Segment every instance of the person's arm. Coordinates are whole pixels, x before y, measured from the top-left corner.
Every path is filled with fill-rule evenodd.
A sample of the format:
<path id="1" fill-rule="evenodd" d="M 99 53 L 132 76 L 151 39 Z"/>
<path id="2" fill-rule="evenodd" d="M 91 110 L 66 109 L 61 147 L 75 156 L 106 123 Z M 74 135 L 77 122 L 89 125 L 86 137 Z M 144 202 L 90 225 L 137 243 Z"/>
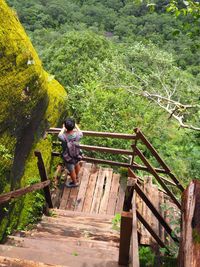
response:
<path id="1" fill-rule="evenodd" d="M 83 134 L 77 124 L 75 126 L 77 134 L 77 141 L 79 141 L 83 136 Z"/>
<path id="2" fill-rule="evenodd" d="M 62 140 L 60 141 L 65 142 L 65 138 L 64 137 L 66 130 L 64 126 L 63 127 L 59 133 L 58 136 L 59 140 Z"/>

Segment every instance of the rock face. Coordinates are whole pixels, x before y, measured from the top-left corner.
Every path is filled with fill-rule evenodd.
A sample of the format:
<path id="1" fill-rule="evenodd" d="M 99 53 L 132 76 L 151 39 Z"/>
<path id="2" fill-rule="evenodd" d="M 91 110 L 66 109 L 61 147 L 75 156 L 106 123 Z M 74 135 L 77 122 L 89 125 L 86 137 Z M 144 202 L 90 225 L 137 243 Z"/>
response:
<path id="1" fill-rule="evenodd" d="M 40 102 L 45 100 L 47 96 L 46 91 L 47 83 L 41 63 L 33 47 L 24 30 L 13 11 L 8 8 L 4 1 L 0 0 L 0 86 L 1 94 L 0 127 L 2 131 L 8 128 L 13 132 L 17 133 L 29 123 L 36 107 Z"/>
<path id="2" fill-rule="evenodd" d="M 57 125 L 64 110 L 65 103 L 67 98 L 64 88 L 44 71 L 40 60 L 30 41 L 18 19 L 16 14 L 7 5 L 3 0 L 0 0 L 0 193 L 24 186 L 30 183 L 31 178 L 37 181 L 39 177 L 37 170 L 37 166 L 33 158 L 33 149 L 40 149 L 41 152 L 45 151 L 44 159 L 46 163 L 50 163 L 51 148 L 47 148 L 51 143 L 47 140 L 42 140 L 42 136 L 46 128 L 53 125 Z M 0 207 L 0 240 L 6 227 L 14 228 L 18 224 L 24 225 L 22 215 L 27 204 L 26 197 L 18 204 L 10 205 L 13 218 L 7 220 L 4 213 L 5 207 Z M 15 207 L 23 205 L 23 208 Z M 14 219 L 17 213 L 18 219 Z M 30 207 L 34 203 L 29 203 Z M 29 219 L 25 219 L 27 224 Z M 29 218 L 35 213 L 33 212 Z"/>

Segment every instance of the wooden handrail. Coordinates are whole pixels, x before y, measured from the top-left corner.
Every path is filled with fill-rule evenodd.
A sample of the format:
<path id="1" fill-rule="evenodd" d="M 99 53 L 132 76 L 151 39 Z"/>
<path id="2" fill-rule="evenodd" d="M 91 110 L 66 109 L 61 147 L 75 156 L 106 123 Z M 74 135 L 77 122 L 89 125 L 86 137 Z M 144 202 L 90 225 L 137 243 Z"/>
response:
<path id="1" fill-rule="evenodd" d="M 137 134 L 138 136 L 143 142 L 146 146 L 148 149 L 149 147 L 149 149 L 157 160 L 165 170 L 166 170 L 169 174 L 170 170 L 169 168 L 161 158 L 156 150 L 147 139 L 143 134 L 137 127 L 135 130 L 135 133 L 137 130 Z"/>
<path id="2" fill-rule="evenodd" d="M 152 236 L 158 244 L 160 247 L 165 248 L 168 252 L 169 250 L 162 240 L 160 238 L 156 233 L 151 226 L 144 218 L 137 209 L 136 211 L 136 214 L 138 219 L 144 226 Z"/>
<path id="3" fill-rule="evenodd" d="M 50 184 L 50 180 L 48 180 L 38 183 L 36 183 L 30 186 L 27 186 L 23 188 L 17 189 L 17 190 L 6 193 L 0 195 L 0 204 L 1 204 L 10 200 L 21 196 L 34 191 L 39 190 L 44 188 Z"/>
<path id="4" fill-rule="evenodd" d="M 175 204 L 176 204 L 179 209 L 181 209 L 181 205 L 174 195 L 168 188 L 164 182 L 162 180 L 155 170 L 148 161 L 143 154 L 137 147 L 136 149 L 136 153 L 147 167 L 149 170 L 149 171 L 156 179 L 167 193 L 171 198 Z"/>
<path id="5" fill-rule="evenodd" d="M 133 183 L 134 190 L 135 190 L 140 197 L 145 203 L 152 212 L 154 215 L 162 225 L 166 231 L 171 237 L 175 242 L 179 242 L 178 238 L 174 235 L 172 230 L 161 214 L 159 213 L 153 204 L 150 200 L 145 194 L 138 184 L 137 183 Z M 130 177 L 134 178 L 132 179 L 137 179 L 137 178 L 134 172 L 130 169 L 128 171 Z"/>
<path id="6" fill-rule="evenodd" d="M 151 152 L 152 154 L 160 164 L 166 172 L 171 178 L 178 187 L 183 193 L 184 189 L 184 188 L 175 176 L 175 175 L 172 174 L 170 169 L 167 165 L 162 159 L 156 150 L 151 144 L 140 130 L 141 129 L 136 128 L 135 130 L 137 137 L 138 138 L 142 141 Z"/>
<path id="7" fill-rule="evenodd" d="M 134 140 L 136 136 L 136 135 L 131 134 L 117 133 L 104 132 L 88 131 L 81 130 L 81 132 L 82 132 L 84 136 L 91 136 L 98 137 L 115 138 L 123 139 Z M 51 129 L 47 130 L 47 133 L 56 134 L 58 134 L 61 130 L 61 128 L 49 128 Z"/>
<path id="8" fill-rule="evenodd" d="M 91 151 L 96 151 L 115 154 L 129 155 L 133 155 L 133 151 L 131 150 L 118 149 L 105 147 L 94 146 L 84 145 L 81 144 L 79 145 L 80 149 Z"/>

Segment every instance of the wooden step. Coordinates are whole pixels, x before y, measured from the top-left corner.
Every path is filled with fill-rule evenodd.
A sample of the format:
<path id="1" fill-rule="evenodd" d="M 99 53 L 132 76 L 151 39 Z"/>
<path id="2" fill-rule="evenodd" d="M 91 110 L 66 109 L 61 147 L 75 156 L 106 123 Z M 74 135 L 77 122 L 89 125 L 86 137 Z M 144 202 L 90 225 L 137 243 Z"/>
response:
<path id="1" fill-rule="evenodd" d="M 119 251 L 118 247 L 109 246 L 109 244 L 104 242 L 93 242 L 89 240 L 86 239 L 81 241 L 76 239 L 72 240 L 48 239 L 29 237 L 25 237 L 25 238 L 13 236 L 9 236 L 7 240 L 6 245 L 17 247 L 30 248 L 44 250 L 48 250 L 48 252 L 56 253 L 57 251 L 62 252 L 60 251 L 65 252 L 71 254 L 75 251 L 80 255 L 84 256 L 86 252 L 87 254 L 88 249 L 90 250 L 92 254 L 97 250 L 98 250 L 99 254 L 103 254 L 105 259 L 116 257 L 117 254 L 118 256 L 118 251 Z"/>
<path id="2" fill-rule="evenodd" d="M 108 242 L 114 242 L 118 243 L 119 241 L 119 234 L 117 233 L 113 233 L 112 231 L 108 231 L 100 230 L 94 227 L 93 228 L 89 225 L 84 225 L 83 227 L 76 225 L 71 225 L 63 223 L 64 222 L 59 223 L 59 221 L 55 222 L 47 221 L 49 222 L 41 222 L 37 227 L 37 228 L 29 232 L 26 232 L 26 236 L 42 237 L 47 238 L 58 239 L 63 238 L 67 239 L 69 237 L 84 239 L 87 237 L 88 239 L 93 240 L 97 240 Z"/>
<path id="3" fill-rule="evenodd" d="M 58 248 L 56 252 L 46 250 L 31 248 L 17 247 L 4 245 L 0 245 L 0 255 L 5 257 L 16 258 L 27 260 L 43 262 L 45 264 L 54 264 L 67 266 L 74 267 L 84 267 L 88 266 L 94 267 L 98 266 L 105 267 L 112 267 L 118 266 L 117 257 L 114 259 L 105 259 L 104 254 L 98 251 L 98 249 L 91 254 L 91 250 L 87 249 L 84 254 L 79 255 L 76 251 L 70 253 L 67 251 L 59 251 Z"/>
<path id="4" fill-rule="evenodd" d="M 38 262 L 27 260 L 15 258 L 6 257 L 2 256 L 0 256 L 0 266 L 3 267 L 52 267 L 67 267 L 67 265 L 55 265 L 47 264 L 39 262 Z"/>

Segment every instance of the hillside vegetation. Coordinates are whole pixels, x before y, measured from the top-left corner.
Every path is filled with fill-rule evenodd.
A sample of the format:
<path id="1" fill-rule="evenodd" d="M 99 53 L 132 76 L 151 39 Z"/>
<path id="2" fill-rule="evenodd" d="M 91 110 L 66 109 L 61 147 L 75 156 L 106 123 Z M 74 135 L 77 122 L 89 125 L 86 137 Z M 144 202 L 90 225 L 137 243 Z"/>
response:
<path id="1" fill-rule="evenodd" d="M 134 127 L 140 127 L 179 177 L 186 183 L 192 178 L 199 178 L 199 168 L 197 167 L 200 162 L 199 141 L 199 131 L 187 130 L 181 126 L 200 128 L 199 96 L 200 88 L 199 64 L 200 56 L 199 45 L 200 41 L 198 31 L 199 27 L 198 20 L 194 24 L 192 17 L 179 16 L 178 18 L 166 12 L 167 1 L 155 1 L 155 10 L 151 13 L 145 3 L 141 4 L 136 1 L 122 0 L 100 0 L 76 0 L 42 1 L 8 0 L 9 4 L 15 9 L 20 20 L 26 29 L 43 61 L 45 68 L 63 84 L 69 95 L 68 105 L 71 115 L 75 117 L 82 129 L 101 131 L 132 132 Z M 114 141 L 116 147 L 125 145 Z M 97 142 L 94 140 L 88 139 L 83 142 Z M 103 140 L 102 145 L 112 141 Z"/>

